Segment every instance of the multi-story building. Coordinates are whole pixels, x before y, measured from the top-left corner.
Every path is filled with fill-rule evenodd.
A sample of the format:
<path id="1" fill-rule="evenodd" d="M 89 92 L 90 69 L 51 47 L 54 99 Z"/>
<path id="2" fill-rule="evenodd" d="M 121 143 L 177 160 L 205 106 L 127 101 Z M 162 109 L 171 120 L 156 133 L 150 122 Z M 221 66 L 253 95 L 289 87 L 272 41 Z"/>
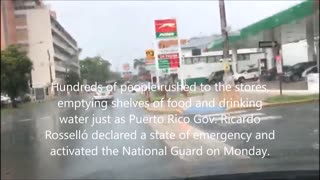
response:
<path id="1" fill-rule="evenodd" d="M 74 71 L 80 74 L 80 70 L 78 58 L 80 51 L 75 40 L 64 28 L 59 22 L 56 17 L 55 12 L 51 11 L 48 7 L 43 4 L 41 0 L 12 0 L 10 1 L 1 2 L 1 49 L 2 49 L 11 44 L 18 44 L 27 51 L 29 57 L 33 63 L 33 69 L 31 75 L 31 83 L 32 87 L 47 87 L 52 83 L 62 83 L 67 71 Z"/>

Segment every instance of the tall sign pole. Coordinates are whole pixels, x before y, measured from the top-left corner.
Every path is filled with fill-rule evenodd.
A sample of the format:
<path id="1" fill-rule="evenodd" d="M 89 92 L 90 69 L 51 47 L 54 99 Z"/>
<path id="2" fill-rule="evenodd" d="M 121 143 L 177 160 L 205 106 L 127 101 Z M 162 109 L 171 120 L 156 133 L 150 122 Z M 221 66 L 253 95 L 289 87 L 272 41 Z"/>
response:
<path id="1" fill-rule="evenodd" d="M 155 57 L 157 72 L 160 70 L 162 71 L 162 74 L 168 74 L 172 73 L 177 72 L 181 66 L 181 60 L 182 62 L 181 53 L 181 49 L 180 40 L 178 36 L 177 27 L 177 22 L 175 18 L 168 18 L 166 19 L 159 19 L 154 21 L 155 29 L 155 46 L 156 44 L 155 53 Z M 179 46 L 177 47 L 159 47 L 159 41 L 178 41 L 177 45 Z M 180 80 L 181 78 L 181 84 L 183 85 L 184 83 L 182 75 L 181 74 Z M 159 82 L 156 83 L 159 84 Z"/>

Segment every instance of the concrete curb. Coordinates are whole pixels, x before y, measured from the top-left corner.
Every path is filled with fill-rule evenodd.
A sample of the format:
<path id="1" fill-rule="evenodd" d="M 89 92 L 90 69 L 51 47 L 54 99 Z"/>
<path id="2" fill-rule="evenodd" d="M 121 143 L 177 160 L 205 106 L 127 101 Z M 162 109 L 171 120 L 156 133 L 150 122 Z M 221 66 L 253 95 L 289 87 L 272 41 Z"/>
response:
<path id="1" fill-rule="evenodd" d="M 183 109 L 179 108 L 165 109 L 159 109 L 149 108 L 145 108 L 147 111 L 155 113 L 164 114 L 181 114 L 183 113 Z"/>
<path id="2" fill-rule="evenodd" d="M 288 105 L 301 104 L 315 102 L 319 102 L 319 98 L 318 100 L 312 99 L 313 100 L 308 100 L 292 101 L 288 102 L 276 103 L 270 103 L 264 104 L 263 103 L 262 108 L 267 107 L 272 107 L 277 106 Z M 247 109 L 255 109 L 255 107 L 236 107 L 238 108 L 233 108 L 227 109 L 227 112 L 242 110 Z"/>
<path id="3" fill-rule="evenodd" d="M 278 103 L 271 103 L 263 104 L 261 108 L 268 107 L 278 106 L 285 105 L 301 104 L 315 102 L 319 102 L 319 98 L 318 100 L 313 99 L 311 100 L 306 100 L 294 101 Z M 168 109 L 161 109 L 145 108 L 147 111 L 155 113 L 164 114 L 183 114 L 184 110 L 182 108 Z M 257 107 L 237 107 L 235 108 L 231 108 L 226 110 L 226 112 L 230 112 L 235 111 L 247 109 L 254 109 Z"/>

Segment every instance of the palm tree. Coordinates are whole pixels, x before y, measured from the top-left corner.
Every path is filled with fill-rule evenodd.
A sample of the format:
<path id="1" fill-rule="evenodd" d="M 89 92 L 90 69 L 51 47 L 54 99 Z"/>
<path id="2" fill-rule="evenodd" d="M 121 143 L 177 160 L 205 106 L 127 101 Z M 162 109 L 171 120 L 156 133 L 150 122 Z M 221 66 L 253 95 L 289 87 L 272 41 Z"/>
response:
<path id="1" fill-rule="evenodd" d="M 145 60 L 142 58 L 138 59 L 134 59 L 134 69 L 135 69 L 141 66 L 145 66 Z"/>
<path id="2" fill-rule="evenodd" d="M 141 58 L 139 59 L 134 59 L 134 69 L 137 69 L 138 67 L 138 75 L 143 75 L 147 71 L 145 67 L 145 59 Z"/>

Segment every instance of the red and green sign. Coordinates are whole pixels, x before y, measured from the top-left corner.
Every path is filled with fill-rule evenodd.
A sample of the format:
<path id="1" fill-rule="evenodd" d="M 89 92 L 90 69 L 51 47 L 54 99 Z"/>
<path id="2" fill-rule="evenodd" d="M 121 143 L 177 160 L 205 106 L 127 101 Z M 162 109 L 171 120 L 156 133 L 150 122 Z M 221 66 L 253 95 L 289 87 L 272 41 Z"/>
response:
<path id="1" fill-rule="evenodd" d="M 163 19 L 161 20 L 155 20 L 155 24 L 156 38 L 160 39 L 163 38 L 173 38 L 177 37 L 177 31 L 176 20 L 174 19 Z"/>
<path id="2" fill-rule="evenodd" d="M 159 69 L 176 68 L 179 68 L 180 67 L 179 54 L 180 53 L 174 53 L 170 54 L 162 54 L 158 56 L 158 59 Z"/>

